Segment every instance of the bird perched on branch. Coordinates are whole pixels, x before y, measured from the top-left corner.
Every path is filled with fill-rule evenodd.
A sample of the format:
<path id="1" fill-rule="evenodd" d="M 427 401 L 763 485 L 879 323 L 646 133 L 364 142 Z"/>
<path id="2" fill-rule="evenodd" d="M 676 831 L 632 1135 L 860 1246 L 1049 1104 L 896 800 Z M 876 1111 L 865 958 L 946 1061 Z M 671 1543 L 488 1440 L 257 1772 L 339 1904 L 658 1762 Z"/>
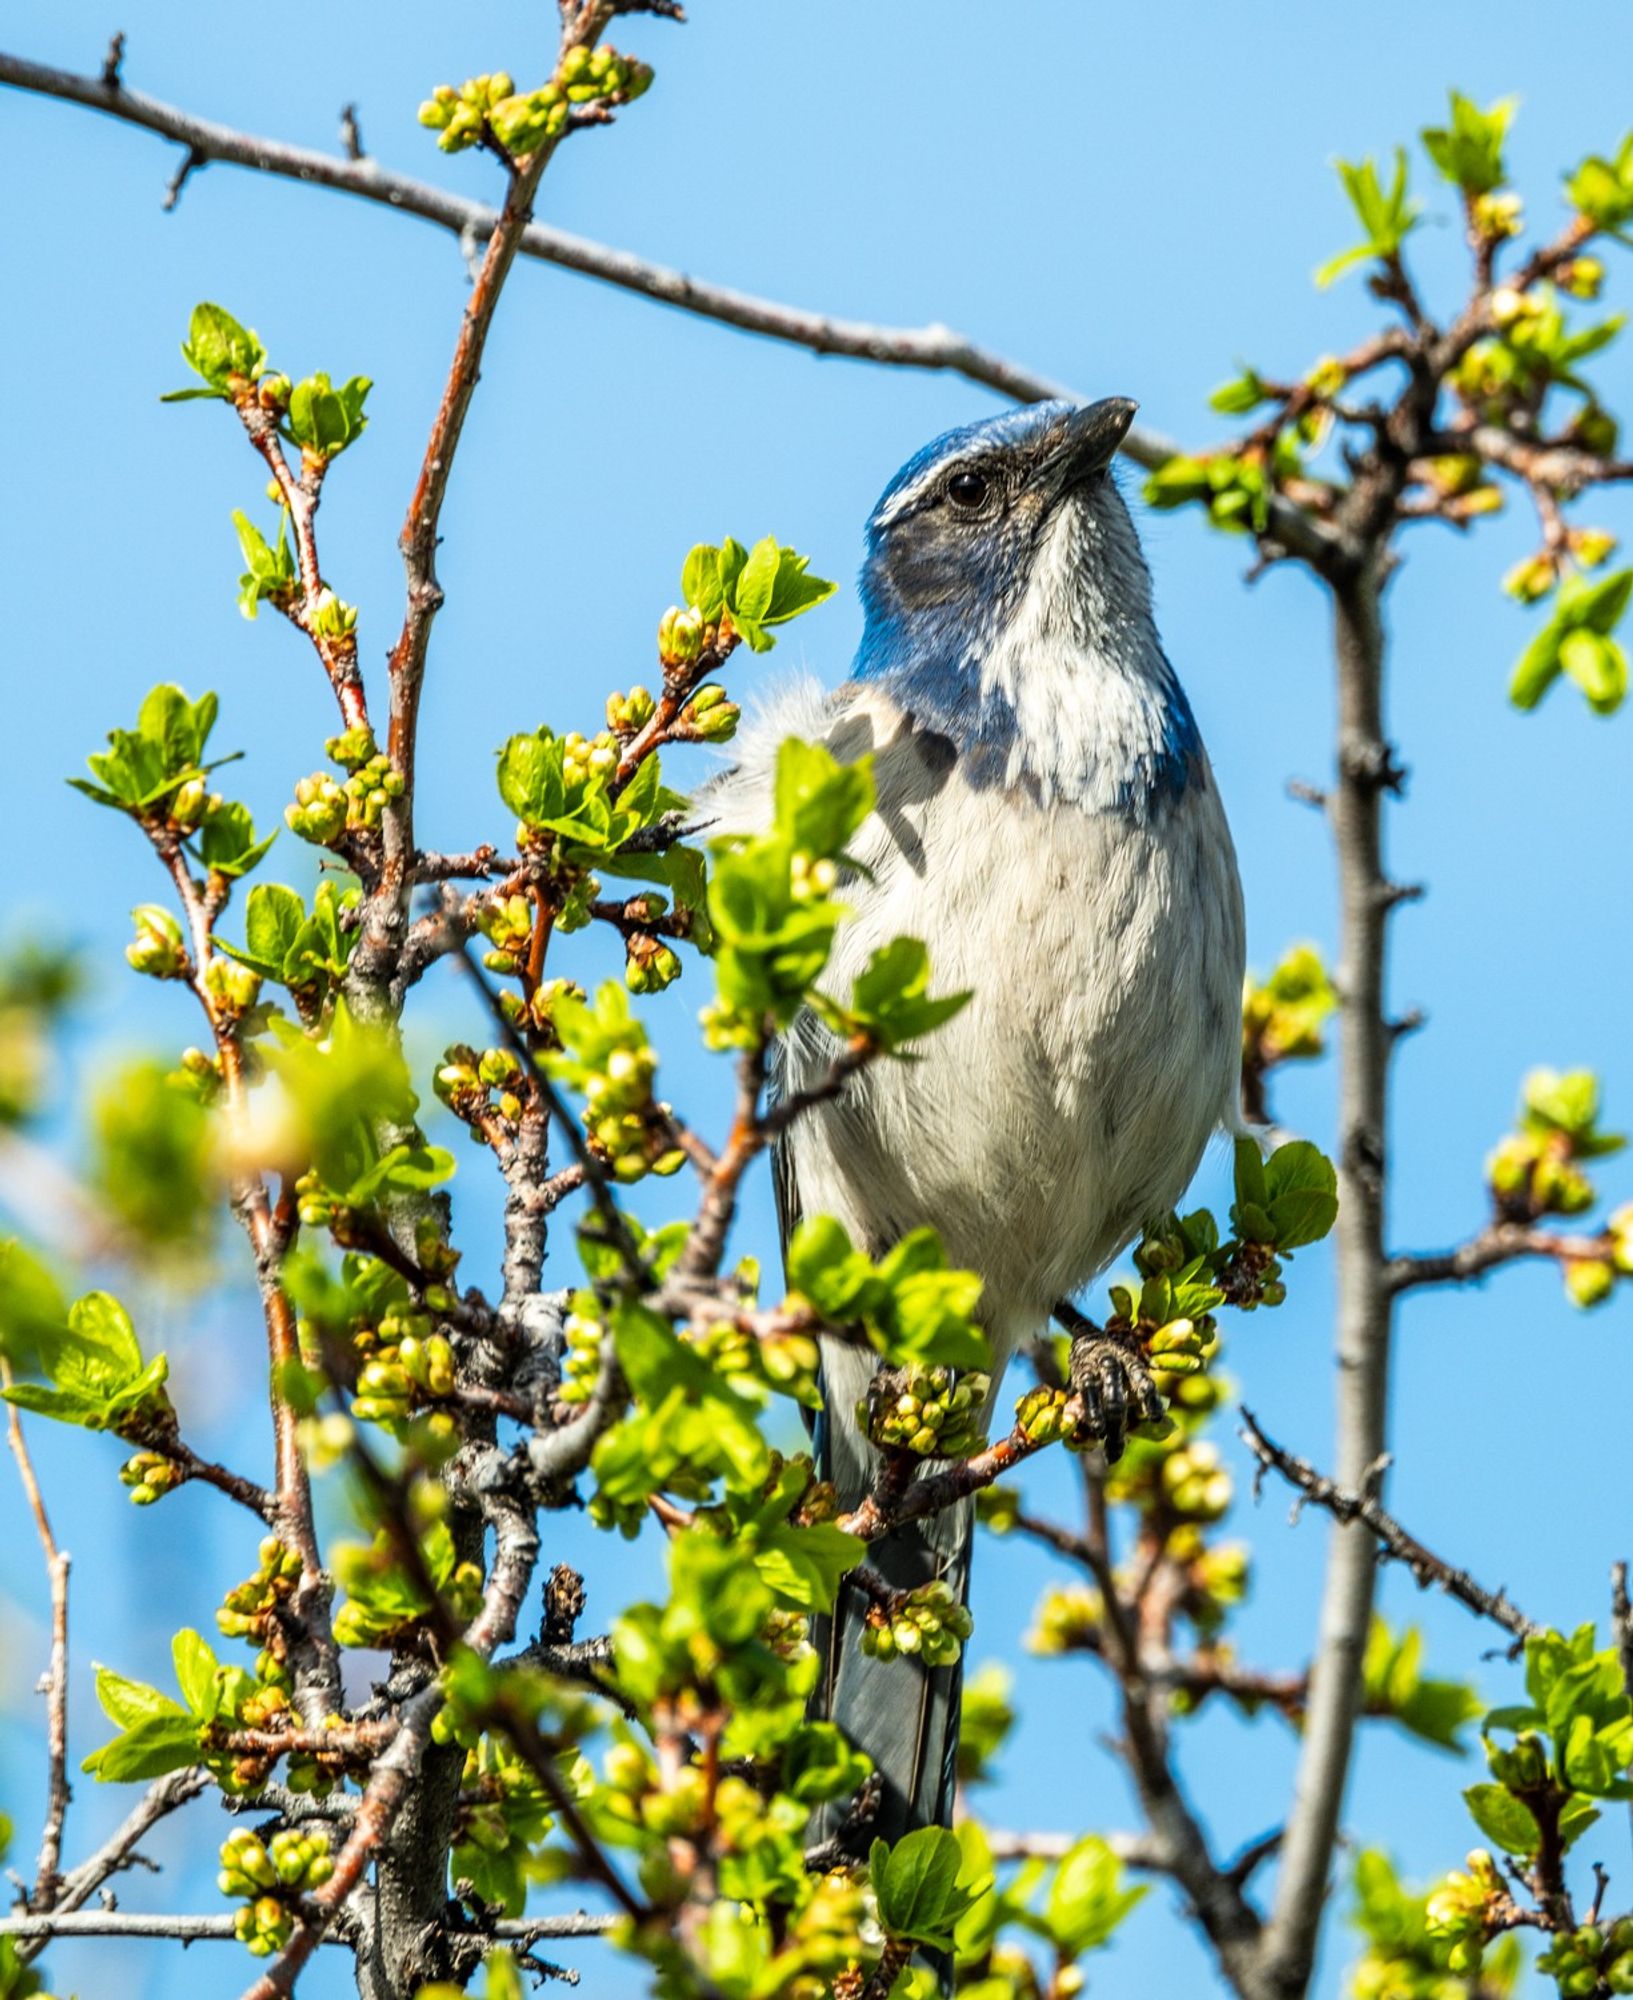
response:
<path id="1" fill-rule="evenodd" d="M 784 1241 L 801 1215 L 831 1214 L 876 1258 L 913 1227 L 935 1226 L 953 1264 L 979 1273 L 994 1392 L 1007 1358 L 1183 1192 L 1215 1127 L 1236 1121 L 1244 944 L 1241 894 L 1229 829 L 1194 717 L 1159 640 L 1139 538 L 1110 468 L 1136 406 L 1113 397 L 1082 408 L 1051 401 L 946 433 L 899 470 L 870 517 L 861 586 L 866 625 L 852 677 L 832 695 L 807 682 L 784 689 L 740 739 L 741 763 L 711 794 L 720 825 L 747 832 L 769 825 L 775 749 L 789 735 L 824 743 L 841 762 L 871 754 L 876 808 L 851 846 L 856 864 L 830 975 L 841 992 L 876 948 L 903 934 L 927 941 L 938 990 L 973 989 L 971 1004 L 925 1041 L 919 1061 L 874 1063 L 786 1130 L 775 1165 Z M 856 1642 L 871 1596 L 847 1583 L 828 1631 L 820 1706 L 875 1763 L 883 1794 L 869 1833 L 891 1838 L 950 1816 L 959 1699 L 958 1668 L 863 1656 Z M 850 1510 L 872 1489 L 880 1459 L 855 1419 L 877 1360 L 866 1348 L 825 1343 L 818 1465 Z M 899 1527 L 869 1550 L 875 1595 L 942 1580 L 965 1593 L 974 1512 L 969 1503 Z M 1114 1456 L 1128 1415 L 1152 1414 L 1152 1388 L 1131 1352 L 1089 1336 L 1073 1354 L 1073 1381 Z M 796 1093 L 826 1076 L 838 1045 L 815 1015 L 800 1015 L 776 1052 L 780 1089 Z"/>

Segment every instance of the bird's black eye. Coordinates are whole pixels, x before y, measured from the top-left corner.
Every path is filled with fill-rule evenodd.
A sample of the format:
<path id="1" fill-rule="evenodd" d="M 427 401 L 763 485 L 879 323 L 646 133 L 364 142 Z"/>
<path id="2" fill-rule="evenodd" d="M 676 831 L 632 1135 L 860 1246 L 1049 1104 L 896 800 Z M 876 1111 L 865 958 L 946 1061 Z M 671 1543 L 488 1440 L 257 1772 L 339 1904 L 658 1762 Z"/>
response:
<path id="1" fill-rule="evenodd" d="M 986 476 L 978 471 L 966 469 L 957 473 L 949 480 L 946 491 L 949 499 L 955 507 L 967 511 L 979 509 L 987 499 L 990 485 Z"/>

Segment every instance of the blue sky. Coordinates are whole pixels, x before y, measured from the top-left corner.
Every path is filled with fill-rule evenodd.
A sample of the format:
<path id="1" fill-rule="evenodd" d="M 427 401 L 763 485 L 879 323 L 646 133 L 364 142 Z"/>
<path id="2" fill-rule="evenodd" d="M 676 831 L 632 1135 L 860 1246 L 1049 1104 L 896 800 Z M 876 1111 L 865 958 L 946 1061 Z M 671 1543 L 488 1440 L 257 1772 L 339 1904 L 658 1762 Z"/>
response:
<path id="1" fill-rule="evenodd" d="M 1006 19 L 968 1 L 696 0 L 689 28 L 635 20 L 620 39 L 657 64 L 657 87 L 611 131 L 577 139 L 550 168 L 538 209 L 546 219 L 727 283 L 855 317 L 948 323 L 1088 394 L 1130 393 L 1156 428 L 1207 440 L 1206 392 L 1244 359 L 1283 375 L 1365 332 L 1374 312 L 1355 278 L 1318 294 L 1309 271 L 1354 235 L 1328 160 L 1383 149 L 1440 116 L 1446 86 L 1523 97 L 1512 148 L 1518 184 L 1546 226 L 1562 166 L 1620 139 L 1627 105 L 1617 0 L 1582 0 L 1567 36 L 1540 34 L 1532 7 L 1404 5 L 1260 11 L 1039 0 Z M 221 742 L 249 750 L 240 792 L 270 824 L 330 730 L 328 696 L 293 633 L 237 616 L 231 508 L 259 506 L 254 465 L 218 409 L 160 409 L 192 302 L 214 297 L 259 329 L 280 366 L 374 376 L 370 433 L 332 477 L 322 517 L 325 570 L 363 610 L 363 662 L 377 669 L 401 606 L 395 535 L 465 295 L 456 246 L 430 227 L 331 196 L 212 167 L 163 215 L 169 148 L 65 106 L 0 96 L 0 342 L 9 390 L 1 664 L 14 733 L 0 809 L 6 927 L 45 922 L 87 944 L 103 973 L 73 1044 L 75 1073 L 193 1038 L 176 998 L 124 973 L 128 908 L 158 889 L 147 853 L 60 782 L 159 678 L 222 693 Z M 996 407 L 967 383 L 814 358 L 671 313 L 565 273 L 523 265 L 505 303 L 444 522 L 444 587 L 426 702 L 423 837 L 451 848 L 503 831 L 490 752 L 513 727 L 593 727 L 603 689 L 650 676 L 651 633 L 693 540 L 775 533 L 848 578 L 868 506 L 895 466 L 931 434 Z M 1520 509 L 1469 539 L 1421 530 L 1390 593 L 1391 730 L 1413 775 L 1388 832 L 1393 869 L 1430 892 L 1396 921 L 1392 995 L 1430 1016 L 1399 1062 L 1393 1233 L 1402 1245 L 1439 1245 L 1478 1223 L 1481 1161 L 1533 1062 L 1599 1067 L 1613 1124 L 1631 1116 L 1628 717 L 1599 722 L 1565 691 L 1524 719 L 1502 697 L 1529 623 L 1495 588 L 1532 533 Z M 1626 1406 L 1628 1305 L 1577 1318 L 1544 1270 L 1405 1310 L 1394 1389 L 1397 1508 L 1418 1532 L 1549 1621 L 1600 1616 L 1608 1564 L 1633 1542 L 1607 1423 Z M 1241 849 L 1254 963 L 1334 931 L 1332 866 L 1322 827 L 1284 788 L 1328 770 L 1331 702 L 1323 599 L 1291 571 L 1243 588 L 1244 551 L 1185 517 L 1145 518 L 1164 634 L 1207 735 Z M 258 20 L 191 0 L 134 0 L 122 10 L 130 84 L 224 121 L 326 147 L 348 98 L 381 161 L 489 197 L 492 162 L 442 159 L 412 114 L 433 83 L 496 67 L 544 73 L 548 7 L 296 2 Z M 211 1498 L 188 1490 L 156 1513 L 125 1509 L 106 1439 L 36 1439 L 75 1575 L 75 1750 L 99 1740 L 88 1661 L 159 1677 L 177 1623 L 207 1628 L 222 1588 L 254 1566 L 249 1541 Z M 1128 1825 L 1131 1805 L 1097 1742 L 1111 1711 L 1091 1666 L 1022 1661 L 1023 1723 L 989 1812 L 998 1825 Z M 1229 1366 L 1271 1432 L 1320 1459 L 1330 1435 L 1329 1264 L 1302 1256 L 1289 1306 L 1232 1330 Z M 172 1347 L 181 1394 L 211 1442 L 252 1466 L 264 1443 L 243 1391 L 261 1368 L 252 1306 L 240 1285 L 195 1301 L 135 1296 L 147 1339 Z M 1346 1823 L 1420 1876 L 1456 1863 L 1471 1839 L 1456 1790 L 1477 1776 L 1377 1729 L 1365 1738 Z M 1283 1727 L 1208 1713 L 1180 1737 L 1186 1780 L 1223 1853 L 1274 1825 L 1294 1756 Z M 1309 1644 L 1324 1532 L 1271 1497 L 1237 1510 L 1260 1555 L 1243 1656 L 1292 1666 Z M 8 1494 L 0 1774 L 27 1841 L 40 1789 L 34 1678 L 44 1594 Z M 1211 1973 L 1160 1889 L 1093 1972 L 1098 1993 L 1211 1992 Z M 977 1565 L 975 1658 L 1010 1652 L 1048 1570 L 1029 1550 L 987 1544 Z M 1484 1630 L 1392 1575 L 1385 1606 L 1427 1626 L 1431 1663 L 1505 1697 L 1512 1681 Z M 10 7 L 5 45 L 66 67 L 95 68 L 114 18 L 83 0 Z M 145 1946 L 121 1957 L 128 1993 L 238 1991 L 244 1964 L 223 1947 L 176 1962 Z M 842 677 L 860 622 L 849 591 L 796 629 L 768 665 Z M 672 1002 L 666 1088 L 691 1117 L 722 1119 L 722 1071 L 685 1047 L 694 980 Z M 591 1620 L 641 1589 L 651 1551 L 607 1550 L 568 1522 L 549 1556 L 593 1555 Z M 1418 166 L 1431 217 L 1412 248 L 1442 304 L 1461 269 L 1452 199 Z M 129 1882 L 128 1907 L 217 1908 L 198 1834 L 178 1876 Z M 1318 1139 L 1331 1134 L 1331 1071 L 1289 1079 L 1278 1111 Z M 492 1246 L 492 1194 L 467 1167 L 460 1196 L 475 1267 Z M 427 989 L 416 1033 L 429 1052 L 463 1020 L 452 988 Z M 71 1822 L 71 1855 L 119 1810 L 84 1781 Z M 60 1989 L 106 1990 L 84 1948 L 53 1953 Z M 743 1246 L 775 1254 L 768 1189 L 755 1186 Z M 1350 1941 L 1332 1928 L 1319 1992 L 1336 1995 Z M 587 1957 L 602 1993 L 633 1992 L 634 1974 Z M 1603 369 L 1613 408 L 1631 401 L 1625 354 Z M 1627 1884 L 1620 1824 L 1592 1849 Z M 343 1959 L 307 1981 L 314 1995 L 345 1990 Z M 1625 500 L 1583 517 L 1628 527 Z"/>

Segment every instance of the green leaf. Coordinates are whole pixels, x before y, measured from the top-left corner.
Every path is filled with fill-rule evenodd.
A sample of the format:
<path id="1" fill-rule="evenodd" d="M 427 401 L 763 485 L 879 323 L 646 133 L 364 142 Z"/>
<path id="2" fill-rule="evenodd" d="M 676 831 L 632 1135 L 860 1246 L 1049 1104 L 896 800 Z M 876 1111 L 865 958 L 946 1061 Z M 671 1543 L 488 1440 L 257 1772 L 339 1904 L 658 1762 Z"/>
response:
<path id="1" fill-rule="evenodd" d="M 188 338 L 181 349 L 184 359 L 216 392 L 225 390 L 232 375 L 254 381 L 262 371 L 266 356 L 258 337 L 219 305 L 205 302 L 194 307 L 190 321 Z"/>
<path id="2" fill-rule="evenodd" d="M 779 548 L 774 538 L 768 536 L 755 544 L 737 578 L 730 603 L 734 621 L 742 625 L 764 622 L 771 607 L 779 563 Z"/>
<path id="3" fill-rule="evenodd" d="M 536 826 L 561 817 L 567 803 L 563 774 L 564 756 L 561 744 L 547 728 L 534 733 L 511 735 L 500 753 L 498 764 L 498 786 L 502 801 L 520 819 Z"/>
<path id="4" fill-rule="evenodd" d="M 148 1780 L 196 1763 L 200 1755 L 199 1727 L 195 1720 L 179 1709 L 175 1716 L 165 1716 L 138 1723 L 86 1757 L 81 1768 L 103 1782 L 132 1782 Z"/>
<path id="5" fill-rule="evenodd" d="M 219 1710 L 220 1690 L 217 1659 L 210 1645 L 195 1630 L 183 1629 L 176 1634 L 172 1643 L 172 1654 L 178 1685 L 188 1708 L 203 1721 L 211 1721 Z"/>
<path id="6" fill-rule="evenodd" d="M 869 1875 L 874 1890 L 880 1923 L 891 1936 L 935 1949 L 949 1949 L 955 1924 L 990 1885 L 990 1879 L 960 1883 L 966 1857 L 956 1837 L 944 1828 L 926 1827 L 907 1835 L 892 1848 L 876 1839 L 870 1852 Z"/>
<path id="7" fill-rule="evenodd" d="M 1520 1856 L 1528 1856 L 1536 1852 L 1541 1836 L 1537 1822 L 1530 1809 L 1503 1786 L 1493 1783 L 1481 1783 L 1468 1788 L 1462 1793 L 1471 1815 L 1482 1832 L 1504 1851 Z"/>
<path id="8" fill-rule="evenodd" d="M 764 1581 L 785 1603 L 805 1611 L 831 1612 L 841 1578 L 864 1559 L 866 1543 L 828 1522 L 805 1527 L 784 1526 L 762 1533 L 752 1561 Z"/>
<path id="9" fill-rule="evenodd" d="M 367 377 L 353 377 L 337 392 L 324 372 L 297 382 L 290 394 L 287 424 L 291 438 L 313 457 L 329 459 L 347 448 L 359 436 L 367 421 L 362 407 L 372 383 Z"/>
<path id="10" fill-rule="evenodd" d="M 806 1722 L 796 1729 L 782 1752 L 779 1788 L 803 1804 L 815 1804 L 846 1796 L 859 1788 L 872 1768 L 870 1758 L 851 1749 L 841 1732 L 830 1722 Z"/>
<path id="11" fill-rule="evenodd" d="M 1146 1893 L 1144 1884 L 1126 1890 L 1122 1885 L 1122 1865 L 1106 1842 L 1093 1834 L 1078 1841 L 1062 1859 L 1050 1889 L 1044 1915 L 1052 1939 L 1065 1957 L 1073 1958 L 1102 1945 Z"/>
<path id="12" fill-rule="evenodd" d="M 1274 1230 L 1274 1245 L 1280 1250 L 1291 1250 L 1321 1239 L 1330 1231 L 1338 1211 L 1336 1170 L 1330 1161 L 1309 1141 L 1293 1141 L 1277 1148 L 1263 1166 L 1268 1215 Z"/>
<path id="13" fill-rule="evenodd" d="M 253 870 L 270 849 L 277 837 L 277 829 L 263 839 L 256 840 L 252 816 L 247 807 L 235 802 L 225 802 L 208 815 L 199 830 L 198 843 L 200 857 L 210 871 L 230 880 L 238 879 Z"/>
<path id="14" fill-rule="evenodd" d="M 718 1442 L 740 1484 L 751 1488 L 764 1480 L 769 1462 L 769 1451 L 759 1431 L 752 1405 L 722 1379 L 709 1362 L 677 1337 L 667 1322 L 645 1309 L 625 1305 L 613 1315 L 612 1328 L 618 1359 L 632 1392 L 651 1410 L 678 1390 L 691 1405 L 706 1407 L 716 1427 Z"/>
<path id="15" fill-rule="evenodd" d="M 1444 178 L 1471 195 L 1490 193 L 1505 180 L 1503 145 L 1509 125 L 1518 106 L 1517 98 L 1500 99 L 1484 112 L 1460 92 L 1450 92 L 1451 121 L 1448 127 L 1425 129 L 1421 134 L 1427 153 Z"/>
<path id="16" fill-rule="evenodd" d="M 872 809 L 874 794 L 870 757 L 843 766 L 824 747 L 789 739 L 779 747 L 775 781 L 775 814 L 777 827 L 795 849 L 817 858 L 836 858 Z"/>
<path id="17" fill-rule="evenodd" d="M 1561 673 L 1560 634 L 1555 624 L 1551 623 L 1537 633 L 1520 657 L 1512 672 L 1509 685 L 1509 698 L 1513 706 L 1523 711 L 1532 710 Z"/>
<path id="18" fill-rule="evenodd" d="M 272 980 L 281 981 L 288 958 L 307 920 L 304 902 L 296 891 L 280 883 L 262 883 L 250 889 L 245 908 L 245 948 L 241 958 Z"/>
<path id="19" fill-rule="evenodd" d="M 763 622 L 770 624 L 782 624 L 823 602 L 835 594 L 838 587 L 836 582 L 807 574 L 809 559 L 784 546 L 778 550 L 778 562 L 770 606 Z"/>
<path id="20" fill-rule="evenodd" d="M 706 621 L 714 621 L 723 606 L 724 600 L 720 571 L 719 550 L 711 545 L 698 544 L 690 551 L 683 566 L 681 592 L 684 605 L 699 611 Z"/>

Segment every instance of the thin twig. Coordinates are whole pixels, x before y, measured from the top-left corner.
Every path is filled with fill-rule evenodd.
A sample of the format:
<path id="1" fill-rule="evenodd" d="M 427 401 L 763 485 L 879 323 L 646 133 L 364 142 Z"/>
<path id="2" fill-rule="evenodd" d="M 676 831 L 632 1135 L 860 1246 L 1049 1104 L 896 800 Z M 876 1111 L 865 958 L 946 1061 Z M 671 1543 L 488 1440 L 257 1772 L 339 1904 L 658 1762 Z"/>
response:
<path id="1" fill-rule="evenodd" d="M 1063 385 L 977 344 L 942 324 L 901 328 L 810 311 L 708 282 L 616 248 L 533 221 L 519 239 L 519 254 L 560 266 L 685 312 L 826 356 L 840 356 L 879 365 L 952 373 L 1023 404 L 1072 394 Z M 122 87 L 111 91 L 98 80 L 0 52 L 0 82 L 103 112 L 198 150 L 206 159 L 340 191 L 431 222 L 459 237 L 480 240 L 495 230 L 501 218 L 493 209 L 405 176 L 383 172 L 374 161 L 353 161 L 222 126 Z M 1276 496 L 1270 501 L 1269 538 L 1315 564 L 1329 560 L 1336 541 L 1331 531 L 1302 508 Z M 1175 454 L 1174 444 L 1152 431 L 1131 429 L 1120 448 L 1136 465 L 1155 469 Z"/>
<path id="2" fill-rule="evenodd" d="M 1517 1609 L 1504 1590 L 1490 1591 L 1417 1540 L 1367 1492 L 1346 1489 L 1267 1437 L 1251 1411 L 1243 1407 L 1240 1434 L 1263 1468 L 1275 1471 L 1297 1489 L 1305 1500 L 1324 1509 L 1344 1526 L 1359 1525 L 1370 1532 L 1380 1556 L 1399 1561 L 1411 1570 L 1420 1587 L 1437 1586 L 1476 1615 L 1493 1621 L 1520 1641 L 1546 1630 Z"/>
<path id="3" fill-rule="evenodd" d="M 67 1771 L 68 1618 L 69 1555 L 56 1542 L 16 1405 L 7 1403 L 8 1439 L 41 1547 L 48 1579 L 51 1611 L 51 1644 L 48 1668 L 42 1683 L 47 1702 L 47 1800 L 32 1907 L 47 1910 L 55 1902 L 60 1886 L 60 1864 L 64 1825 L 71 1794 Z M 15 1379 L 9 1360 L 0 1353 L 0 1386 L 10 1390 Z"/>

